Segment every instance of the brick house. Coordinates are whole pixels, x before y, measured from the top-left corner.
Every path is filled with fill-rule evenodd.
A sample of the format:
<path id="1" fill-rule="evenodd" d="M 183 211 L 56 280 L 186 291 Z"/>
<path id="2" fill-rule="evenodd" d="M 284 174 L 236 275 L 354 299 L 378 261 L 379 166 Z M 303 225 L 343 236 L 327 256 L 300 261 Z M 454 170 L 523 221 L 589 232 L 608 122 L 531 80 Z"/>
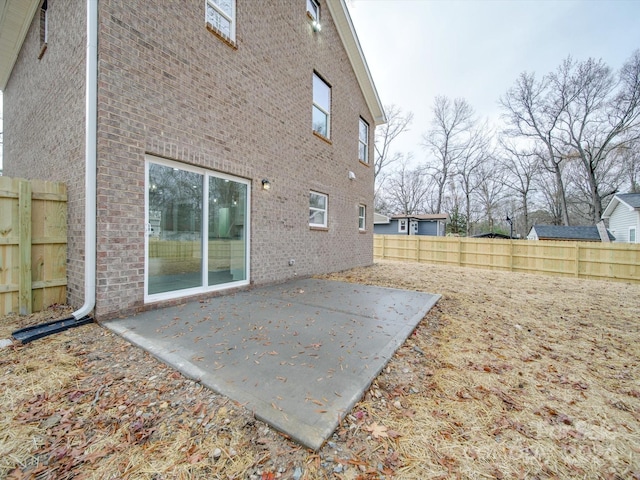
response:
<path id="1" fill-rule="evenodd" d="M 68 302 L 84 314 L 92 310 L 99 320 L 236 288 L 276 282 L 373 263 L 373 140 L 375 127 L 386 119 L 343 0 L 281 0 L 274 2 L 239 0 L 45 0 L 7 0 L 0 15 L 0 87 L 4 92 L 5 176 L 63 181 L 68 185 Z"/>

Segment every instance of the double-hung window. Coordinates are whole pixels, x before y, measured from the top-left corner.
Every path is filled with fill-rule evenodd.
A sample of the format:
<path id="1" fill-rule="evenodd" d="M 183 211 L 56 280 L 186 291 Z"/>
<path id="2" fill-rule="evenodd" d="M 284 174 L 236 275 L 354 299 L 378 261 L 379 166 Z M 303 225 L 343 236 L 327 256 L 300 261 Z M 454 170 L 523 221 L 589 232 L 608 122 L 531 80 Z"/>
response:
<path id="1" fill-rule="evenodd" d="M 331 90 L 330 86 L 315 73 L 313 75 L 313 97 L 312 120 L 312 127 L 314 131 L 326 138 L 330 138 L 330 116 Z"/>
<path id="2" fill-rule="evenodd" d="M 358 222 L 359 230 L 363 232 L 366 228 L 366 206 L 364 205 L 359 205 L 358 208 Z"/>
<path id="3" fill-rule="evenodd" d="M 359 124 L 359 150 L 358 157 L 361 162 L 368 164 L 369 162 L 369 144 L 369 125 L 360 117 Z"/>
<path id="4" fill-rule="evenodd" d="M 633 227 L 629 227 L 629 243 L 635 243 L 637 242 L 636 231 L 636 227 L 632 226 Z"/>
<path id="5" fill-rule="evenodd" d="M 310 192 L 309 215 L 309 225 L 312 227 L 316 227 L 327 228 L 328 199 L 327 195 L 312 191 Z"/>
<path id="6" fill-rule="evenodd" d="M 206 0 L 206 21 L 214 29 L 225 37 L 232 41 L 235 41 L 235 11 L 236 9 L 235 0 Z"/>

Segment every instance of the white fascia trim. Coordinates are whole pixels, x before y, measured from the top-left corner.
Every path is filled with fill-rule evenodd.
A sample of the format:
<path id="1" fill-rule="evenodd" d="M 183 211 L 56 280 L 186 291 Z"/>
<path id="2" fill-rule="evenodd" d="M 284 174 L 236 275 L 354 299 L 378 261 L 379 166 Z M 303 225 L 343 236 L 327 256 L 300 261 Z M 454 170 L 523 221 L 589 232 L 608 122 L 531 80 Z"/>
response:
<path id="1" fill-rule="evenodd" d="M 41 3 L 41 0 L 0 0 L 0 90 L 4 90 L 8 81 L 33 19 Z"/>
<path id="2" fill-rule="evenodd" d="M 610 218 L 616 208 L 617 208 L 618 204 L 623 204 L 630 211 L 639 210 L 630 205 L 620 198 L 616 196 L 614 197 L 607 206 L 602 214 L 602 218 Z"/>
<path id="3" fill-rule="evenodd" d="M 382 104 L 379 97 L 351 19 L 344 0 L 327 0 L 327 5 L 356 76 L 374 120 L 376 126 L 386 123 L 386 118 Z"/>

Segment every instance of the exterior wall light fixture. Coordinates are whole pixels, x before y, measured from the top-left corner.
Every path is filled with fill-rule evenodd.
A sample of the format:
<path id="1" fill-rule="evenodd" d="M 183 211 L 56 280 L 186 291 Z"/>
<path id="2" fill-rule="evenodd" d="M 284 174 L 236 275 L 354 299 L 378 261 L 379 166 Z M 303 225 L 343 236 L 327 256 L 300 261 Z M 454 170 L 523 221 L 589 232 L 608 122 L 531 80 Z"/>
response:
<path id="1" fill-rule="evenodd" d="M 321 26 L 319 22 L 320 21 L 314 20 L 312 23 L 312 27 L 314 32 L 320 32 L 321 30 Z"/>
<path id="2" fill-rule="evenodd" d="M 262 186 L 263 190 L 270 190 L 271 186 L 271 185 L 268 179 L 263 179 L 261 183 L 262 183 Z"/>

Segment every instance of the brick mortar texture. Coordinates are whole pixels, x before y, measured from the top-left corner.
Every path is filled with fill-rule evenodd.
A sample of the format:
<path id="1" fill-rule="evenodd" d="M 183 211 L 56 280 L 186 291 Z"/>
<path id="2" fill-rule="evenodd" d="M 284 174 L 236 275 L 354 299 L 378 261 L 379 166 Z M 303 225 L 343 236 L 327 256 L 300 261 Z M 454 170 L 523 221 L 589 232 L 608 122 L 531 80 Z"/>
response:
<path id="1" fill-rule="evenodd" d="M 69 304 L 78 307 L 84 300 L 84 139 L 86 7 L 84 2 L 76 0 L 48 0 L 48 46 L 42 58 L 37 59 L 41 50 L 40 35 L 40 16 L 38 11 L 34 17 L 4 92 L 4 176 L 66 182 L 68 193 L 67 299 Z"/>
<path id="2" fill-rule="evenodd" d="M 252 183 L 251 222 L 251 282 L 257 285 L 372 263 L 373 170 L 358 161 L 358 118 L 374 123 L 326 6 L 322 1 L 323 29 L 319 34 L 312 31 L 303 0 L 279 0 L 271 3 L 237 0 L 235 49 L 205 28 L 204 1 L 181 2 L 117 0 L 100 0 L 99 9 L 98 164 L 98 249 L 96 317 L 103 319 L 155 306 L 144 305 L 144 215 L 145 155 L 153 155 L 249 179 Z M 315 70 L 332 86 L 331 145 L 313 135 L 311 127 L 312 75 Z M 308 227 L 308 197 L 310 189 L 329 195 L 328 231 L 315 231 Z M 74 155 L 63 178 L 81 184 L 78 171 L 83 173 L 83 155 Z M 367 205 L 367 234 L 358 231 L 358 204 Z M 84 89 L 68 87 L 66 94 L 72 104 L 84 102 Z M 84 121 L 75 113 L 66 129 L 82 136 Z M 83 58 L 79 68 L 67 82 L 83 85 Z M 59 4 L 78 11 L 77 1 L 50 0 L 50 9 Z M 81 201 L 70 205 L 70 218 L 82 219 Z M 261 190 L 261 178 L 270 179 L 271 191 Z M 356 180 L 349 180 L 348 171 L 356 173 Z M 297 260 L 292 268 L 287 264 L 290 258 Z"/>

